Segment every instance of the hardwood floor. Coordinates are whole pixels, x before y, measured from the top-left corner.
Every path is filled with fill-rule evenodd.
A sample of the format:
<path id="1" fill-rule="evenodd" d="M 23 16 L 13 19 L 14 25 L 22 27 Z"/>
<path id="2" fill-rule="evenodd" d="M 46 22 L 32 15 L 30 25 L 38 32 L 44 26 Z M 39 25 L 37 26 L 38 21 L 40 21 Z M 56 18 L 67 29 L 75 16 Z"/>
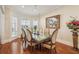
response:
<path id="1" fill-rule="evenodd" d="M 0 51 L 1 54 L 31 54 L 30 49 L 30 47 L 26 49 L 23 49 L 23 47 L 20 39 L 16 39 L 18 40 L 15 40 L 12 42 L 4 44 L 1 46 Z M 56 48 L 57 54 L 79 54 L 79 51 L 74 50 L 72 47 L 64 44 L 60 43 L 57 42 L 56 44 Z M 44 48 L 40 51 L 39 49 L 34 49 L 32 53 L 35 54 L 48 54 L 49 50 L 48 52 L 48 49 Z"/>

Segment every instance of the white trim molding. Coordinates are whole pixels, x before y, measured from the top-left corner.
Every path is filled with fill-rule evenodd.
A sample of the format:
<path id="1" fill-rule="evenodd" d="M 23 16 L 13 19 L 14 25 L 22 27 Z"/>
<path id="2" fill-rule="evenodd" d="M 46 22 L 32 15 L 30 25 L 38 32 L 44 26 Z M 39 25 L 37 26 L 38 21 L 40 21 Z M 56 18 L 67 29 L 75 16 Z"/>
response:
<path id="1" fill-rule="evenodd" d="M 56 41 L 58 42 L 71 46 L 73 46 L 73 43 L 63 40 L 59 39 Z"/>

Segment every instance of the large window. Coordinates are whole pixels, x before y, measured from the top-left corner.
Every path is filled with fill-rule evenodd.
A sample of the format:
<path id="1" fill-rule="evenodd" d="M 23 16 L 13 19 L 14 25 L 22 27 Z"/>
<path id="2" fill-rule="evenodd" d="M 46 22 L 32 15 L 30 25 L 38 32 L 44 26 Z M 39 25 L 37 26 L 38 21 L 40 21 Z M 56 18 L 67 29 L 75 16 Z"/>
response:
<path id="1" fill-rule="evenodd" d="M 28 20 L 21 20 L 21 26 L 26 26 L 30 28 L 31 27 L 31 23 L 30 22 L 32 21 Z"/>
<path id="2" fill-rule="evenodd" d="M 32 24 L 33 27 L 36 26 L 38 27 L 38 20 L 33 20 L 33 26 Z"/>
<path id="3" fill-rule="evenodd" d="M 32 27 L 33 32 L 38 31 L 38 20 L 33 20 Z"/>
<path id="4" fill-rule="evenodd" d="M 17 34 L 17 17 L 13 17 L 12 20 L 12 37 L 16 36 Z"/>
<path id="5" fill-rule="evenodd" d="M 38 20 L 21 20 L 21 27 L 25 26 L 30 29 L 34 32 L 35 30 L 35 26 L 37 31 L 38 29 Z"/>

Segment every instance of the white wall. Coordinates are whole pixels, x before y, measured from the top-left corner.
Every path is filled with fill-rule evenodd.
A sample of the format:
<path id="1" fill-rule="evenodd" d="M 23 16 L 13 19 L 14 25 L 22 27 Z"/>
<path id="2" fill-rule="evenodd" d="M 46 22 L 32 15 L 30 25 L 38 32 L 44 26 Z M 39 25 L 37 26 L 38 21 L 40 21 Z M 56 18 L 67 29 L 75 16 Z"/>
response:
<path id="1" fill-rule="evenodd" d="M 4 26 L 3 28 L 4 24 L 4 14 L 2 13 L 2 9 L 0 7 L 0 36 L 1 42 L 2 44 L 2 39 L 4 39 L 4 35 L 3 30 L 4 32 Z"/>
<path id="2" fill-rule="evenodd" d="M 2 21 L 2 28 L 3 26 L 2 33 L 2 44 L 10 41 L 11 39 L 11 13 L 12 13 L 10 8 L 7 7 L 9 6 L 5 6 L 4 19 Z"/>
<path id="3" fill-rule="evenodd" d="M 41 23 L 42 28 L 47 28 L 45 27 L 46 25 L 45 24 L 46 20 L 45 22 L 46 18 L 47 17 L 48 17 L 56 15 L 60 15 L 61 19 L 60 20 L 60 27 L 61 27 L 59 31 L 57 41 L 61 42 L 68 45 L 72 46 L 72 32 L 71 34 L 70 29 L 67 28 L 66 23 L 66 22 L 70 20 L 68 19 L 69 17 L 70 16 L 74 16 L 78 17 L 79 20 L 79 6 L 65 6 L 59 9 L 49 13 L 49 14 L 42 16 L 41 21 L 42 25 Z"/>
<path id="4" fill-rule="evenodd" d="M 1 24 L 1 8 L 0 11 L 0 42 L 1 40 L 1 30 L 2 32 L 1 27 L 2 27 Z"/>
<path id="5" fill-rule="evenodd" d="M 2 44 L 9 42 L 15 39 L 20 36 L 21 32 L 21 25 L 20 21 L 24 19 L 29 20 L 38 19 L 38 17 L 32 16 L 26 16 L 14 13 L 14 12 L 11 7 L 7 6 L 5 6 L 5 9 L 4 16 L 1 16 L 2 20 L 1 18 L 2 22 Z M 17 28 L 18 32 L 18 35 L 16 37 L 12 37 L 11 32 L 12 34 L 12 25 L 11 27 L 12 23 L 11 25 L 12 17 L 15 16 L 17 17 L 17 20 L 18 24 L 17 22 L 18 26 L 17 25 L 18 29 Z"/>

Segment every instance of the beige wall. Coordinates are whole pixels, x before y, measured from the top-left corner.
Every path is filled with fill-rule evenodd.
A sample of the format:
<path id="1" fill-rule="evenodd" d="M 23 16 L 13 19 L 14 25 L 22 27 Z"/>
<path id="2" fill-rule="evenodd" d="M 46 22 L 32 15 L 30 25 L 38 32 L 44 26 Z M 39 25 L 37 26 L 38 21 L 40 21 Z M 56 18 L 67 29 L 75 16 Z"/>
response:
<path id="1" fill-rule="evenodd" d="M 60 27 L 61 27 L 59 31 L 57 41 L 61 42 L 65 44 L 73 46 L 72 45 L 72 34 L 68 28 L 67 29 L 66 22 L 70 21 L 69 20 L 69 18 L 68 20 L 69 16 L 74 16 L 78 17 L 79 20 L 79 6 L 65 6 L 61 8 L 50 13 L 44 16 L 42 16 L 41 21 L 42 25 L 41 23 L 42 28 L 45 28 L 46 24 L 45 26 L 45 21 L 46 17 L 57 15 L 61 15 L 60 18 L 61 16 L 60 23 Z"/>

